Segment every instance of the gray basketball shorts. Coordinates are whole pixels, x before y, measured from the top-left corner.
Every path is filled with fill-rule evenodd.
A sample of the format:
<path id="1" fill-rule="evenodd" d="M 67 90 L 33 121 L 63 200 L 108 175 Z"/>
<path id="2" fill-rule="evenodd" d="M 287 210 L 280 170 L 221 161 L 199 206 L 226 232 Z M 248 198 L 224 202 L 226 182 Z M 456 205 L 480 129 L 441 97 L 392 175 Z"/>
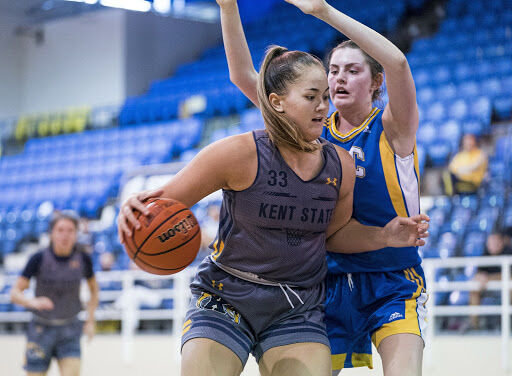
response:
<path id="1" fill-rule="evenodd" d="M 27 345 L 25 355 L 25 362 L 24 369 L 29 372 L 45 373 L 49 367 L 52 358 L 61 359 L 70 357 L 75 358 L 81 358 L 80 340 L 82 331 L 83 323 L 77 319 L 66 325 L 54 326 L 41 324 L 34 321 L 30 322 L 27 329 Z"/>
<path id="2" fill-rule="evenodd" d="M 323 283 L 309 288 L 261 285 L 238 278 L 224 271 L 207 259 L 200 266 L 197 274 L 191 285 L 192 297 L 183 328 L 181 346 L 189 340 L 196 338 L 209 338 L 231 349 L 240 359 L 244 366 L 250 353 L 259 361 L 263 354 L 271 348 L 290 344 L 310 342 L 321 343 L 329 347 L 324 320 L 324 301 L 325 291 Z"/>

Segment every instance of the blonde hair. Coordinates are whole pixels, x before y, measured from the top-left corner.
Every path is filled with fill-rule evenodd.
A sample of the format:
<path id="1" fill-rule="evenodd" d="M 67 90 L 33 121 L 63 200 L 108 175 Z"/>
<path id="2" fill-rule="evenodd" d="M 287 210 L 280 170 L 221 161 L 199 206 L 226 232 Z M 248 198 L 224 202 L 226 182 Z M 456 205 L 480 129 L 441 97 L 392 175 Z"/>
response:
<path id="1" fill-rule="evenodd" d="M 299 79 L 305 68 L 316 65 L 325 72 L 323 65 L 321 60 L 308 53 L 300 51 L 290 51 L 284 47 L 273 45 L 268 48 L 263 62 L 261 65 L 257 87 L 257 92 L 260 108 L 269 137 L 272 142 L 275 146 L 283 146 L 300 151 L 307 152 L 312 152 L 320 148 L 319 144 L 306 141 L 294 123 L 283 113 L 277 111 L 270 103 L 269 96 L 272 92 L 278 95 L 284 95 L 288 93 L 288 85 L 294 83 Z"/>

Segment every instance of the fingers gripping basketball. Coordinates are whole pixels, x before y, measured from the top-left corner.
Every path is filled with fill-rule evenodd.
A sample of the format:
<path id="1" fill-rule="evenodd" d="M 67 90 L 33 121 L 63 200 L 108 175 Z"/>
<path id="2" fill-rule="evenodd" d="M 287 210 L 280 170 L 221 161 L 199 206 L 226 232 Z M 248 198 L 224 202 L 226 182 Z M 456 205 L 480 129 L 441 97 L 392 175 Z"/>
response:
<path id="1" fill-rule="evenodd" d="M 136 217 L 140 224 L 140 229 L 136 229 L 131 226 L 132 236 L 126 239 L 125 248 L 131 259 L 142 269 L 150 273 L 164 275 L 176 273 L 187 267 L 195 258 L 199 250 L 201 239 L 200 227 L 193 213 L 183 204 L 175 200 L 158 198 L 149 200 L 145 204 L 150 214 L 145 216 L 135 211 Z"/>

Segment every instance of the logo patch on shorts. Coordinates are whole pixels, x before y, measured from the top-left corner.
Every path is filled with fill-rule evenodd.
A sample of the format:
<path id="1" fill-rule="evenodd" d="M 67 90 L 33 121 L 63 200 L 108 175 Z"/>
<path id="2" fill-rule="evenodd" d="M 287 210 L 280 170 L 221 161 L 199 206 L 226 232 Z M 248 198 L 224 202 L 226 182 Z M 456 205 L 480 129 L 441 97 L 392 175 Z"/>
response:
<path id="1" fill-rule="evenodd" d="M 32 342 L 28 342 L 27 345 L 27 349 L 26 354 L 27 358 L 32 359 L 44 359 L 46 355 L 45 356 L 45 352 L 42 347 L 39 346 L 39 344 Z"/>
<path id="2" fill-rule="evenodd" d="M 233 307 L 220 297 L 209 293 L 203 292 L 200 298 L 196 301 L 196 308 L 207 309 L 218 312 L 229 317 L 233 322 L 239 324 L 240 322 L 240 315 Z"/>
<path id="3" fill-rule="evenodd" d="M 388 321 L 390 322 L 399 318 L 403 318 L 403 315 L 401 313 L 397 312 L 396 312 L 392 314 L 391 314 Z"/>

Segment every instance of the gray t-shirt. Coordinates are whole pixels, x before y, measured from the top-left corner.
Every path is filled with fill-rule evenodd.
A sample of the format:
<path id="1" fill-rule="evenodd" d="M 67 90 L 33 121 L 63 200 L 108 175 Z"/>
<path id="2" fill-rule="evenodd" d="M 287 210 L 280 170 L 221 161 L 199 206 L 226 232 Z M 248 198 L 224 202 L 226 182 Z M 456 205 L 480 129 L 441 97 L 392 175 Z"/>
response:
<path id="1" fill-rule="evenodd" d="M 34 314 L 40 317 L 51 320 L 56 319 L 69 319 L 74 317 L 80 312 L 82 308 L 79 296 L 81 279 L 90 279 L 94 274 L 90 256 L 75 247 L 69 257 L 60 257 L 56 256 L 51 248 L 47 248 L 33 255 L 30 259 L 21 275 L 29 279 L 32 277 L 36 277 L 36 296 L 45 296 L 51 299 L 54 304 L 54 309 L 49 311 L 39 311 Z"/>

